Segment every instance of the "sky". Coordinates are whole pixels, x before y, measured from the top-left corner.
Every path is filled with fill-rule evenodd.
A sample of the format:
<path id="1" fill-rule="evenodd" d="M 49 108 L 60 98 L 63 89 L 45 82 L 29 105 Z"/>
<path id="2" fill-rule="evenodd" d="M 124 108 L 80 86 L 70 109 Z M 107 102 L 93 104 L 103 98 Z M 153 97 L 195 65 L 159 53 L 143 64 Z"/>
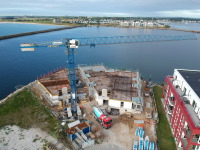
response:
<path id="1" fill-rule="evenodd" d="M 26 15 L 41 16 L 97 16 L 101 17 L 105 16 L 118 17 L 183 17 L 200 18 L 200 0 L 0 0 L 0 16 L 22 16 Z"/>

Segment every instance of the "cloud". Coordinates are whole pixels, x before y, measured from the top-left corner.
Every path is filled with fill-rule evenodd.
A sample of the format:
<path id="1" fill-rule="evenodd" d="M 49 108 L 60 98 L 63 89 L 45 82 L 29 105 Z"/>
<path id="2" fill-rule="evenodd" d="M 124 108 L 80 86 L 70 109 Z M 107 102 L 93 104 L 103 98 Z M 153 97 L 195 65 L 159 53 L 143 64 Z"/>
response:
<path id="1" fill-rule="evenodd" d="M 58 4 L 50 4 L 46 3 L 42 4 L 36 3 L 8 3 L 8 5 L 22 6 L 38 6 L 51 7 L 62 6 Z"/>
<path id="2" fill-rule="evenodd" d="M 138 16 L 145 17 L 152 17 L 157 16 L 162 17 L 180 17 L 180 16 L 184 17 L 186 16 L 191 17 L 200 18 L 199 12 L 200 4 L 200 0 L 154 0 L 103 0 L 36 0 L 32 1 L 24 0 L 16 0 L 18 1 L 10 0 L 5 1 L 1 0 L 0 4 L 1 4 L 0 10 L 7 10 L 6 12 L 1 11 L 0 16 L 9 15 L 11 14 L 20 15 L 29 13 L 27 9 L 29 9 L 33 15 L 51 15 L 56 16 L 75 15 L 80 16 L 78 15 L 91 16 L 116 16 L 138 17 Z M 19 13 L 10 9 L 19 10 Z"/>
<path id="3" fill-rule="evenodd" d="M 163 16 L 176 17 L 189 17 L 196 18 L 200 18 L 200 9 L 196 9 L 192 10 L 175 10 L 163 11 L 155 12 L 162 15 L 162 16 L 165 15 Z"/>
<path id="4" fill-rule="evenodd" d="M 0 8 L 0 11 L 13 10 L 25 10 L 26 11 L 31 9 L 23 8 Z"/>
<path id="5" fill-rule="evenodd" d="M 108 16 L 127 16 L 128 17 L 133 15 L 129 13 L 123 13 L 109 12 L 104 12 L 100 13 L 100 14 Z"/>

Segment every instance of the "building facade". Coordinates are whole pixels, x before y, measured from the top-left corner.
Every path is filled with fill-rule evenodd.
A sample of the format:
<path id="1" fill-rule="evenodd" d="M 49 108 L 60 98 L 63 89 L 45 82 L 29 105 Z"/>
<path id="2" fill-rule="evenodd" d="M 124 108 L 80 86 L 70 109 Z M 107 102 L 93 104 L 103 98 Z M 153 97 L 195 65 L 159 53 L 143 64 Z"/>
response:
<path id="1" fill-rule="evenodd" d="M 200 115 L 200 71 L 196 70 L 191 70 L 175 69 L 174 72 L 173 76 L 168 76 L 165 78 L 163 94 L 162 96 L 163 98 L 162 100 L 166 114 L 168 120 L 174 137 L 177 148 L 181 150 L 200 150 L 200 119 L 199 121 Z"/>

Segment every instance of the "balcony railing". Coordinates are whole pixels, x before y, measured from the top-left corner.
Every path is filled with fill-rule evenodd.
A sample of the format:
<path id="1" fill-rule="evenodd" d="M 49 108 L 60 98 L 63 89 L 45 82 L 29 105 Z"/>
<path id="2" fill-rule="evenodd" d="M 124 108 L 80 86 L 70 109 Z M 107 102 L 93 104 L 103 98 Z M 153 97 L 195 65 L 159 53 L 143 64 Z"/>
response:
<path id="1" fill-rule="evenodd" d="M 167 78 L 170 79 L 167 81 L 171 81 L 171 85 L 173 86 L 176 91 L 176 92 L 179 96 L 180 97 L 176 97 L 174 98 L 180 99 L 181 103 L 182 106 L 183 104 L 183 110 L 186 117 L 194 123 L 191 124 L 194 124 L 194 126 L 199 127 L 200 127 L 200 121 L 198 116 L 195 112 L 194 109 L 190 103 L 190 102 L 186 96 L 184 96 L 184 92 L 182 91 L 180 87 L 172 83 L 172 79 L 171 78 Z"/>
<path id="2" fill-rule="evenodd" d="M 198 143 L 198 140 L 200 139 L 196 138 L 192 138 L 192 142 L 194 143 Z"/>
<path id="3" fill-rule="evenodd" d="M 189 129 L 185 128 L 184 129 L 186 133 L 187 138 L 189 139 L 190 137 L 191 131 Z"/>
<path id="4" fill-rule="evenodd" d="M 188 144 L 187 139 L 186 138 L 182 138 L 181 140 L 184 148 L 185 149 Z"/>

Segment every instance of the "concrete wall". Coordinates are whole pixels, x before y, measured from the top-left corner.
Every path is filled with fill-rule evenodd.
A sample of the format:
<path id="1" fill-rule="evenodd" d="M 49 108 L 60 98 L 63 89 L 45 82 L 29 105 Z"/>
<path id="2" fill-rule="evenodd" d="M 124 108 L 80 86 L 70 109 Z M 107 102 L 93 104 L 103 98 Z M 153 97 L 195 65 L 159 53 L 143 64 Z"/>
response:
<path id="1" fill-rule="evenodd" d="M 52 96 L 51 94 L 50 98 L 51 96 L 51 100 L 53 104 L 54 105 L 58 105 L 59 102 L 58 97 L 59 96 Z"/>
<path id="2" fill-rule="evenodd" d="M 79 68 L 82 68 L 83 71 L 89 71 L 90 70 L 98 72 L 101 71 L 106 71 L 106 68 L 102 66 L 89 66 L 81 67 L 81 64 Z"/>
<path id="3" fill-rule="evenodd" d="M 99 106 L 103 106 L 103 98 L 96 98 L 96 100 Z"/>
<path id="4" fill-rule="evenodd" d="M 111 107 L 120 108 L 121 104 L 121 101 L 109 100 L 108 105 Z"/>
<path id="5" fill-rule="evenodd" d="M 127 109 L 132 109 L 132 102 L 124 102 L 124 108 Z"/>
<path id="6" fill-rule="evenodd" d="M 133 113 L 135 112 L 133 108 L 132 107 L 132 102 L 125 102 L 117 100 L 107 99 L 109 108 L 112 108 L 119 109 L 120 114 L 122 114 L 126 112 L 130 112 Z M 96 100 L 99 106 L 103 106 L 103 105 L 105 106 L 103 103 L 104 100 L 107 100 L 100 96 L 99 96 L 97 100 L 96 98 Z M 120 104 L 123 103 L 123 106 Z"/>
<path id="7" fill-rule="evenodd" d="M 51 105 L 58 105 L 59 103 L 58 97 L 59 99 L 58 95 L 53 95 L 40 83 L 37 79 L 37 85 L 38 91 L 39 89 L 42 94 L 48 101 Z"/>

